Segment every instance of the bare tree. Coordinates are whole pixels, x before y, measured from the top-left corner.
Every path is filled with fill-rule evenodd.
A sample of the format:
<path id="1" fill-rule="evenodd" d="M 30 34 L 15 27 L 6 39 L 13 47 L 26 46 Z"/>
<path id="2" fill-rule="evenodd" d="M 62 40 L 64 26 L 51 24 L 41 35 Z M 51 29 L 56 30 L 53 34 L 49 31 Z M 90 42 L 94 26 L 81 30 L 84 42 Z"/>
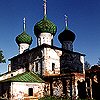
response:
<path id="1" fill-rule="evenodd" d="M 98 58 L 98 60 L 97 65 L 100 66 L 100 58 Z"/>
<path id="2" fill-rule="evenodd" d="M 89 62 L 87 61 L 85 61 L 85 70 L 88 70 L 91 66 Z"/>

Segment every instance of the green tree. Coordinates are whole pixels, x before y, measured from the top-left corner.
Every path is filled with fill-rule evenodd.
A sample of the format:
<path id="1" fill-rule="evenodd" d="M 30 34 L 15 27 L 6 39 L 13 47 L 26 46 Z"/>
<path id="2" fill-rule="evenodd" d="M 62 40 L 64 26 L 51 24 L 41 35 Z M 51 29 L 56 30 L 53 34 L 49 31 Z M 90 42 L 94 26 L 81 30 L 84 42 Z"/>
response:
<path id="1" fill-rule="evenodd" d="M 5 63 L 6 61 L 4 57 L 3 52 L 4 51 L 0 50 L 0 63 Z"/>

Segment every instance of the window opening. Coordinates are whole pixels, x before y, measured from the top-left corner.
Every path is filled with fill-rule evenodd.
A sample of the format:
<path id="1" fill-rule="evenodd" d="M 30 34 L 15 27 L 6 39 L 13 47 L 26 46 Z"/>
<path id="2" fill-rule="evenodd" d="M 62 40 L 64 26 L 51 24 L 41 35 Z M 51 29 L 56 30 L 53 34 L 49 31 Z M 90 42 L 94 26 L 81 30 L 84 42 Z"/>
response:
<path id="1" fill-rule="evenodd" d="M 55 67 L 55 63 L 52 63 L 52 71 L 54 71 Z"/>
<path id="2" fill-rule="evenodd" d="M 29 92 L 28 90 L 29 93 L 29 96 L 33 96 L 33 88 L 29 88 Z"/>
<path id="3" fill-rule="evenodd" d="M 36 63 L 36 73 L 38 70 L 38 63 Z"/>

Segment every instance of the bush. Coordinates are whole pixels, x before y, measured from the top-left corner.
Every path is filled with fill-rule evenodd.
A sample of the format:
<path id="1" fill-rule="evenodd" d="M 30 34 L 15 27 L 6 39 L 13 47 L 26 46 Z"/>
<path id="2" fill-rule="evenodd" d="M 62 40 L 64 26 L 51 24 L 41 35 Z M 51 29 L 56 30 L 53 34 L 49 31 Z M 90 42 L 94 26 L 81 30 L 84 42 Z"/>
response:
<path id="1" fill-rule="evenodd" d="M 39 99 L 40 100 L 72 100 L 69 98 L 70 99 L 66 98 L 59 97 L 53 96 L 47 96 Z M 79 100 L 95 100 L 93 99 L 76 99 Z"/>
<path id="2" fill-rule="evenodd" d="M 51 96 L 47 96 L 39 99 L 40 100 L 68 100 L 70 99 L 60 98 L 62 97 Z"/>

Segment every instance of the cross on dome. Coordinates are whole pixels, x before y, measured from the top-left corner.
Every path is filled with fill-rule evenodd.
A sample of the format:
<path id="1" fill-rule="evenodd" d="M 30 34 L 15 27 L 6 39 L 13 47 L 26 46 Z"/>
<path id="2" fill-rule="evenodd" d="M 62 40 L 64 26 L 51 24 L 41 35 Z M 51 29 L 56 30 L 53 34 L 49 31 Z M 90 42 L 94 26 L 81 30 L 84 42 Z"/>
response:
<path id="1" fill-rule="evenodd" d="M 66 29 L 68 29 L 68 17 L 69 16 L 65 15 L 65 19 Z"/>
<path id="2" fill-rule="evenodd" d="M 47 5 L 46 2 L 48 1 L 44 0 L 43 0 L 44 2 L 44 16 L 46 16 L 47 12 L 47 8 L 46 10 Z"/>
<path id="3" fill-rule="evenodd" d="M 26 18 L 24 16 L 23 23 L 23 31 L 26 31 Z"/>

